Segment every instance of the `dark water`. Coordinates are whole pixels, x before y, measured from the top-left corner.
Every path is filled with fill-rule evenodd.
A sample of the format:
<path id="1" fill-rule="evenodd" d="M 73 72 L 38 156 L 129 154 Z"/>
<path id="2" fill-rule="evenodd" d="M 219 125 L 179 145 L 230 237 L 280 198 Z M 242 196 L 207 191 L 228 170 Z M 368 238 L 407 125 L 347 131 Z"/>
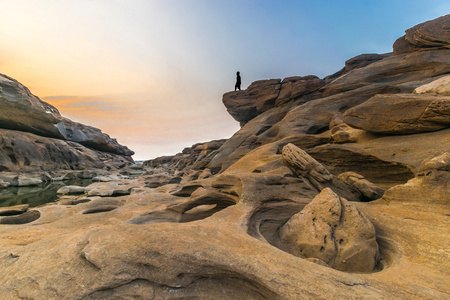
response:
<path id="1" fill-rule="evenodd" d="M 93 182 L 90 180 L 70 180 L 68 181 L 61 181 L 48 183 L 44 183 L 37 186 L 17 187 L 12 187 L 4 188 L 0 189 L 0 207 L 5 207 L 23 204 L 28 204 L 32 207 L 38 206 L 47 203 L 53 202 L 59 198 L 57 194 L 57 190 L 63 186 L 70 185 L 87 186 Z"/>

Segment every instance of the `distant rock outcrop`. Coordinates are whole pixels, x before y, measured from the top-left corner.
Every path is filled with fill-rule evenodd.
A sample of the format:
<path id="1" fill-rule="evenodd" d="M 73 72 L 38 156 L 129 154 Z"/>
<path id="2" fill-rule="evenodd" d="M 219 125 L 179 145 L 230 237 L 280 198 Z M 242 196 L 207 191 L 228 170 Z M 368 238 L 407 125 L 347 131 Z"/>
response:
<path id="1" fill-rule="evenodd" d="M 373 224 L 349 202 L 335 194 L 331 189 L 326 188 L 298 213 L 291 218 L 279 231 L 281 241 L 286 245 L 289 252 L 297 256 L 320 259 L 328 265 L 339 270 L 359 272 L 372 272 L 379 260 L 379 252 Z"/>
<path id="2" fill-rule="evenodd" d="M 110 162 L 114 162 L 121 164 L 132 162 L 131 156 L 134 152 L 121 145 L 99 129 L 81 124 L 62 117 L 56 108 L 41 100 L 30 92 L 27 88 L 15 80 L 5 75 L 0 74 L 0 167 L 0 171 L 45 171 L 63 169 L 69 170 L 73 169 L 102 168 Z"/>

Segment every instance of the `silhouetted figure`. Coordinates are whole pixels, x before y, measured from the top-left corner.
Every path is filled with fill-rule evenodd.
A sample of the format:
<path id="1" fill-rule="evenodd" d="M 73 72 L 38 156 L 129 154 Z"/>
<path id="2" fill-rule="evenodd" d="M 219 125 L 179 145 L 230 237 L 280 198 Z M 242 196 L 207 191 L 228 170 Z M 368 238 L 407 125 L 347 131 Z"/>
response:
<path id="1" fill-rule="evenodd" d="M 235 75 L 237 75 L 236 79 L 235 90 L 236 92 L 236 88 L 237 89 L 241 90 L 241 81 L 240 72 L 236 72 L 238 73 Z"/>

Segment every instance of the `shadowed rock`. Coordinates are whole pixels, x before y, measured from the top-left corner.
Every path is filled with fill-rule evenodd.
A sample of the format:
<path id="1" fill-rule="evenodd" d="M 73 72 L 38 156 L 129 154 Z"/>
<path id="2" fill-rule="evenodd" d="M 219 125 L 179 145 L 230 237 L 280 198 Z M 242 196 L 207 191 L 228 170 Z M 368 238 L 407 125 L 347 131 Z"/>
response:
<path id="1" fill-rule="evenodd" d="M 396 40 L 393 46 L 394 53 L 397 54 L 421 50 L 426 50 L 432 48 L 450 48 L 450 14 L 417 25 L 405 31 L 405 35 Z"/>

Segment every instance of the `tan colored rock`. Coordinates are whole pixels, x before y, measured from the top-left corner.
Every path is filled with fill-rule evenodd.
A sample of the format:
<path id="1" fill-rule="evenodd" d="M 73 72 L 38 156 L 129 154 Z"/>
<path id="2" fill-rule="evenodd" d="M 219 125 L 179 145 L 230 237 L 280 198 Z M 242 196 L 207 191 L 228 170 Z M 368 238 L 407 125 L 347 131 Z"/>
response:
<path id="1" fill-rule="evenodd" d="M 122 164 L 131 163 L 130 157 L 116 155 L 105 152 L 97 151 L 87 148 L 77 143 L 43 137 L 34 134 L 12 130 L 0 129 L 0 171 L 25 171 L 30 172 L 34 171 L 75 170 L 80 170 L 94 168 L 102 168 L 109 160 L 120 160 Z"/>
<path id="2" fill-rule="evenodd" d="M 240 91 L 225 93 L 222 100 L 230 115 L 243 125 L 244 124 L 261 113 L 269 109 L 274 107 L 275 102 L 280 92 L 281 86 L 280 79 L 274 79 L 270 80 L 264 80 L 253 82 L 246 90 Z"/>
<path id="3" fill-rule="evenodd" d="M 423 95 L 400 94 L 394 95 L 378 95 L 363 103 L 353 108 L 346 111 L 343 116 L 343 120 L 351 126 L 375 133 L 390 134 L 408 134 L 438 130 L 450 127 L 450 96 L 445 96 Z"/>
<path id="4" fill-rule="evenodd" d="M 133 182 L 126 180 L 119 180 L 121 181 L 101 182 L 97 182 L 92 184 L 85 188 L 85 191 L 90 197 L 95 196 L 105 197 L 125 195 L 129 195 L 133 187 L 134 187 Z"/>
<path id="5" fill-rule="evenodd" d="M 20 204 L 22 205 L 17 205 L 6 207 L 0 207 L 0 216 L 4 216 L 15 215 L 21 214 L 27 211 L 29 207 L 29 204 Z"/>
<path id="6" fill-rule="evenodd" d="M 67 186 L 64 186 L 57 190 L 57 194 L 68 195 L 80 194 L 84 194 L 86 189 L 86 187 L 71 185 Z"/>
<path id="7" fill-rule="evenodd" d="M 440 155 L 424 161 L 416 177 L 410 180 L 406 184 L 395 186 L 385 192 L 383 199 L 390 201 L 409 202 L 426 202 L 423 204 L 435 203 L 450 206 L 450 152 L 446 152 Z"/>
<path id="8" fill-rule="evenodd" d="M 337 78 L 322 88 L 321 89 L 323 96 L 329 96 L 377 83 L 383 83 L 398 87 L 409 93 L 419 86 L 425 84 L 421 81 L 437 76 L 450 73 L 450 49 L 440 50 L 433 49 L 426 51 L 418 51 L 410 53 L 395 55 L 390 56 L 361 68 L 354 69 L 344 75 Z"/>
<path id="9" fill-rule="evenodd" d="M 275 102 L 275 106 L 282 105 L 290 101 L 292 101 L 302 96 L 304 96 L 316 91 L 324 85 L 323 80 L 322 80 L 316 76 L 310 75 L 301 77 L 297 76 L 284 78 L 281 84 L 281 89 L 279 94 Z"/>
<path id="10" fill-rule="evenodd" d="M 382 197 L 384 193 L 384 189 L 381 188 L 367 180 L 361 175 L 354 172 L 346 172 L 338 175 L 338 178 L 346 182 L 358 190 L 362 195 L 362 201 L 370 201 L 378 199 Z"/>
<path id="11" fill-rule="evenodd" d="M 421 86 L 415 89 L 414 92 L 416 94 L 434 94 L 445 95 L 450 96 L 450 75 L 447 75 L 442 77 L 427 84 Z"/>
<path id="12" fill-rule="evenodd" d="M 307 153 L 301 149 L 292 144 L 287 144 L 282 151 L 283 163 L 291 169 L 298 177 L 307 179 L 320 191 L 328 187 L 332 188 L 341 196 L 352 201 L 359 201 L 360 193 L 350 185 L 347 184 L 329 172 L 326 168 Z"/>
<path id="13" fill-rule="evenodd" d="M 62 118 L 62 125 L 59 126 L 61 132 L 64 136 L 66 140 L 76 142 L 86 146 L 93 149 L 105 152 L 117 154 L 125 156 L 130 156 L 135 153 L 127 147 L 122 145 L 118 143 L 116 139 L 112 138 L 107 134 L 102 132 L 100 129 L 90 126 L 85 125 L 71 120 L 66 118 Z"/>
<path id="14" fill-rule="evenodd" d="M 323 261 L 331 267 L 340 270 L 358 272 L 372 272 L 379 260 L 379 252 L 374 228 L 371 222 L 351 204 L 337 195 L 331 189 L 326 188 L 309 204 L 304 207 L 302 211 L 295 215 L 279 230 L 280 241 L 286 245 L 289 252 L 297 256 L 311 258 L 317 258 Z"/>
<path id="15" fill-rule="evenodd" d="M 364 130 L 356 129 L 348 125 L 343 121 L 342 114 L 338 113 L 333 118 L 330 123 L 330 127 L 331 137 L 334 143 L 353 143 L 364 140 L 371 139 L 373 138 L 370 133 Z"/>
<path id="16" fill-rule="evenodd" d="M 345 62 L 345 66 L 339 71 L 331 75 L 325 77 L 324 80 L 327 84 L 328 83 L 341 76 L 346 74 L 352 70 L 364 67 L 372 63 L 376 62 L 392 55 L 392 53 L 382 54 L 371 53 L 369 54 L 362 54 L 354 57 L 350 59 Z"/>

